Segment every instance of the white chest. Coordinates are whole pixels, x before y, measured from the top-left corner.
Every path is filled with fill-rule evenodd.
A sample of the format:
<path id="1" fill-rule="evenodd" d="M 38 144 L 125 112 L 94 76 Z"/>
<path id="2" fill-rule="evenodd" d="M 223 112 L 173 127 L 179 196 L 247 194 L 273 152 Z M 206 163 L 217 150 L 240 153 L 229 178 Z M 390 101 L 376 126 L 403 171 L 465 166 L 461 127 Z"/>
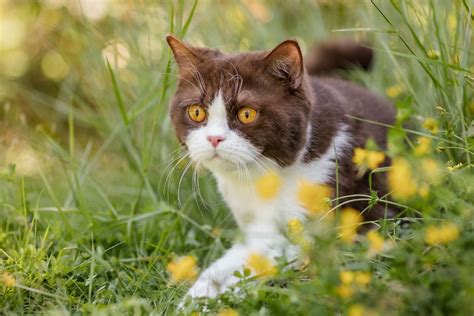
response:
<path id="1" fill-rule="evenodd" d="M 224 173 L 213 172 L 217 180 L 218 187 L 225 201 L 230 208 L 240 228 L 244 230 L 250 225 L 265 223 L 265 228 L 272 224 L 275 229 L 285 226 L 288 221 L 293 218 L 301 218 L 305 216 L 306 212 L 297 199 L 298 184 L 302 181 L 308 181 L 321 184 L 328 183 L 335 175 L 336 161 L 349 146 L 350 139 L 344 131 L 340 131 L 333 140 L 332 144 L 324 154 L 318 159 L 309 163 L 297 162 L 287 168 L 281 168 L 273 166 L 266 166 L 270 169 L 276 171 L 281 179 L 281 183 L 278 194 L 273 199 L 262 199 L 256 192 L 255 183 L 265 172 L 260 168 L 251 168 L 247 170 L 233 171 Z"/>

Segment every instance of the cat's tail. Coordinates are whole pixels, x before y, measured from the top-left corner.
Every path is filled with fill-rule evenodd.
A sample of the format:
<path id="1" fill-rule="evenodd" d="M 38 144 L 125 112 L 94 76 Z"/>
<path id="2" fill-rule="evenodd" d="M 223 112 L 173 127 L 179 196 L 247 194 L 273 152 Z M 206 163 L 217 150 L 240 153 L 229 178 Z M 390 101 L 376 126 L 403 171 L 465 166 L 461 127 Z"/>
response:
<path id="1" fill-rule="evenodd" d="M 306 57 L 305 65 L 309 75 L 329 75 L 339 70 L 347 70 L 357 68 L 361 68 L 365 70 L 369 70 L 372 64 L 374 54 L 372 49 L 362 43 L 349 39 L 339 39 L 335 40 L 331 40 L 317 44 L 311 49 Z"/>

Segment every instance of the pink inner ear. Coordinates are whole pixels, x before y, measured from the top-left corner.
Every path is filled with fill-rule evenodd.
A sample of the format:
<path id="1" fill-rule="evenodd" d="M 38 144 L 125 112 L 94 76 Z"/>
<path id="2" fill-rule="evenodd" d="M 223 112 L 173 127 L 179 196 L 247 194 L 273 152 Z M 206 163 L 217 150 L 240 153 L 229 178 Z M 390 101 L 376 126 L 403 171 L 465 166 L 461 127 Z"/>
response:
<path id="1" fill-rule="evenodd" d="M 287 40 L 280 44 L 267 55 L 266 60 L 271 68 L 278 77 L 285 78 L 289 80 L 291 84 L 294 88 L 298 88 L 301 84 L 304 71 L 304 69 L 301 51 L 297 42 L 292 40 Z"/>
<path id="2" fill-rule="evenodd" d="M 198 62 L 198 58 L 190 47 L 180 40 L 172 35 L 167 35 L 166 39 L 173 53 L 173 55 L 180 70 L 182 72 L 196 64 Z"/>
<path id="3" fill-rule="evenodd" d="M 273 58 L 280 59 L 288 59 L 297 64 L 301 63 L 302 59 L 301 53 L 299 47 L 297 43 L 293 41 L 286 41 L 281 44 L 274 49 L 270 54 Z"/>

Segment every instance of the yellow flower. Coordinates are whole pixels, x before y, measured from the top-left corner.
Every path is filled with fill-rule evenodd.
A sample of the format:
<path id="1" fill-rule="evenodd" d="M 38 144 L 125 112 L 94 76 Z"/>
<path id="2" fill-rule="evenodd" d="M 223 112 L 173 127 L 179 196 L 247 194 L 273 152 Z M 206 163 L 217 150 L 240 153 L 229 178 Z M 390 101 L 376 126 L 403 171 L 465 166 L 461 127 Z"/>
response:
<path id="1" fill-rule="evenodd" d="M 288 222 L 288 235 L 290 239 L 291 240 L 296 243 L 299 243 L 303 238 L 303 234 L 304 228 L 303 224 L 299 219 L 296 218 L 292 219 Z"/>
<path id="2" fill-rule="evenodd" d="M 349 307 L 347 311 L 347 316 L 377 316 L 378 314 L 377 312 L 364 306 L 360 304 L 356 304 L 349 306 Z"/>
<path id="3" fill-rule="evenodd" d="M 462 168 L 463 164 L 461 163 L 460 163 L 453 165 L 449 165 L 446 167 L 448 171 L 452 172 L 461 168 Z"/>
<path id="4" fill-rule="evenodd" d="M 384 240 L 382 236 L 376 231 L 372 230 L 367 233 L 367 239 L 369 242 L 369 248 L 371 252 L 377 253 L 383 250 L 384 246 Z"/>
<path id="5" fill-rule="evenodd" d="M 341 221 L 340 232 L 342 240 L 349 243 L 353 242 L 355 238 L 357 233 L 357 229 L 359 225 L 362 221 L 362 217 L 358 211 L 352 208 L 344 208 L 341 212 Z"/>
<path id="6" fill-rule="evenodd" d="M 455 224 L 450 222 L 447 222 L 437 226 L 432 225 L 428 226 L 425 232 L 425 240 L 429 245 L 446 244 L 455 240 L 458 238 L 460 233 L 458 228 Z"/>
<path id="7" fill-rule="evenodd" d="M 367 158 L 367 152 L 365 149 L 356 147 L 354 150 L 354 154 L 352 160 L 352 161 L 355 165 L 360 166 L 364 165 L 365 162 Z"/>
<path id="8" fill-rule="evenodd" d="M 364 272 L 360 271 L 355 273 L 355 277 L 354 280 L 358 285 L 362 285 L 363 286 L 368 285 L 371 281 L 371 279 L 372 277 L 370 272 Z"/>
<path id="9" fill-rule="evenodd" d="M 288 231 L 290 234 L 297 235 L 303 232 L 304 226 L 303 228 L 303 224 L 299 219 L 295 218 L 293 219 L 291 219 L 288 223 Z"/>
<path id="10" fill-rule="evenodd" d="M 422 126 L 433 134 L 435 134 L 438 132 L 439 128 L 438 122 L 433 118 L 426 118 L 422 125 Z"/>
<path id="11" fill-rule="evenodd" d="M 417 185 L 412 175 L 411 168 L 407 160 L 403 158 L 395 158 L 392 163 L 392 167 L 388 174 L 388 182 L 389 186 L 392 191 L 392 195 L 395 199 L 399 199 L 404 200 L 410 198 L 417 193 Z"/>
<path id="12" fill-rule="evenodd" d="M 185 256 L 175 260 L 171 262 L 167 265 L 167 269 L 171 275 L 172 279 L 176 282 L 191 281 L 195 280 L 198 274 L 196 263 L 197 261 L 194 256 Z"/>
<path id="13" fill-rule="evenodd" d="M 385 156 L 384 153 L 376 151 L 370 151 L 368 152 L 367 161 L 367 165 L 369 169 L 375 169 L 385 160 Z"/>
<path id="14" fill-rule="evenodd" d="M 308 250 L 311 245 L 309 241 L 304 238 L 304 234 L 303 233 L 304 229 L 304 225 L 303 224 L 299 219 L 295 218 L 294 218 L 288 221 L 288 236 L 292 243 L 299 244 L 304 250 Z"/>
<path id="15" fill-rule="evenodd" d="M 420 197 L 425 199 L 426 198 L 429 196 L 429 186 L 425 184 L 425 185 L 420 186 L 418 190 L 418 193 Z"/>
<path id="16" fill-rule="evenodd" d="M 342 284 L 346 285 L 350 285 L 354 283 L 364 286 L 370 283 L 371 279 L 371 273 L 369 272 L 357 271 L 355 272 L 347 270 L 341 270 L 339 274 L 339 278 Z"/>
<path id="17" fill-rule="evenodd" d="M 252 270 L 257 276 L 261 277 L 268 276 L 272 276 L 276 274 L 277 273 L 277 269 L 270 259 L 258 253 L 252 253 L 248 258 L 246 263 L 246 267 Z"/>
<path id="18" fill-rule="evenodd" d="M 354 279 L 354 272 L 347 270 L 341 270 L 339 274 L 339 278 L 342 284 L 344 284 L 348 285 L 352 283 Z"/>
<path id="19" fill-rule="evenodd" d="M 328 211 L 330 208 L 330 198 L 332 194 L 332 190 L 329 186 L 321 184 L 317 184 L 304 180 L 299 183 L 299 186 L 297 196 L 299 202 L 301 206 L 305 208 L 312 216 L 319 212 Z"/>
<path id="20" fill-rule="evenodd" d="M 439 59 L 440 55 L 440 52 L 434 49 L 431 49 L 427 51 L 427 57 L 430 59 L 435 59 L 433 60 Z"/>
<path id="21" fill-rule="evenodd" d="M 217 316 L 239 316 L 239 314 L 236 310 L 232 309 L 223 309 L 218 312 Z"/>
<path id="22" fill-rule="evenodd" d="M 400 84 L 396 84 L 386 89 L 386 93 L 388 97 L 394 98 L 401 94 L 404 90 L 404 87 Z"/>
<path id="23" fill-rule="evenodd" d="M 360 304 L 353 304 L 355 305 L 351 305 L 348 309 L 347 315 L 350 316 L 364 316 L 366 315 L 364 306 Z"/>
<path id="24" fill-rule="evenodd" d="M 354 291 L 351 286 L 345 284 L 341 284 L 336 287 L 336 294 L 341 297 L 344 298 L 349 298 L 352 296 L 353 296 Z"/>
<path id="25" fill-rule="evenodd" d="M 362 166 L 366 166 L 370 169 L 375 169 L 385 160 L 385 156 L 384 153 L 376 151 L 372 151 L 366 150 L 362 148 L 355 148 L 354 151 L 354 155 L 352 159 L 352 162 L 356 165 L 360 167 Z"/>
<path id="26" fill-rule="evenodd" d="M 258 179 L 255 183 L 255 187 L 258 195 L 261 199 L 265 200 L 269 200 L 275 198 L 279 191 L 281 187 L 282 183 L 281 177 L 277 173 L 272 171 L 272 172 L 267 173 Z"/>
<path id="27" fill-rule="evenodd" d="M 6 272 L 2 274 L 2 282 L 5 286 L 10 287 L 12 287 L 16 285 L 16 279 L 10 274 Z"/>
<path id="28" fill-rule="evenodd" d="M 422 156 L 430 152 L 431 148 L 432 141 L 430 138 L 422 136 L 418 138 L 418 143 L 414 150 L 415 155 L 418 156 Z"/>

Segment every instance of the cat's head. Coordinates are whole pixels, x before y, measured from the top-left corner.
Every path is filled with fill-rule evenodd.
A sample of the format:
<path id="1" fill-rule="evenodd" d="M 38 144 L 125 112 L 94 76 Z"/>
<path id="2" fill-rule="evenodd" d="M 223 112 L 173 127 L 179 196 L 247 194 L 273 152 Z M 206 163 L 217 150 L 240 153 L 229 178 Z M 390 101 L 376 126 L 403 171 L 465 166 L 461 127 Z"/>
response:
<path id="1" fill-rule="evenodd" d="M 179 69 L 179 83 L 171 104 L 171 118 L 179 141 L 186 146 L 193 161 L 199 163 L 212 170 L 236 170 L 242 165 L 257 165 L 269 159 L 282 167 L 293 163 L 304 146 L 307 135 L 308 116 L 311 106 L 311 100 L 300 48 L 296 41 L 286 40 L 270 51 L 262 51 L 234 54 L 226 54 L 214 49 L 190 46 L 169 35 L 167 41 L 172 50 Z"/>

